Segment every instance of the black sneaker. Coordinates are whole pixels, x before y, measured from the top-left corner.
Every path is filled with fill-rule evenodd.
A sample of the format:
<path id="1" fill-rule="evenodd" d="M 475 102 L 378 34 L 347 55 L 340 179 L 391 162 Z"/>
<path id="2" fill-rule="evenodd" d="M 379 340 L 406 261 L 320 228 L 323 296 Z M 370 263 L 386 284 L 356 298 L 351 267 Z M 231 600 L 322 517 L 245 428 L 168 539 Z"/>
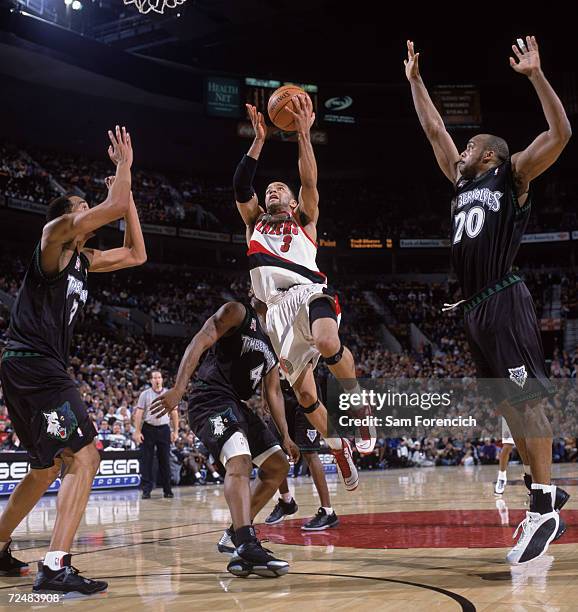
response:
<path id="1" fill-rule="evenodd" d="M 282 498 L 279 498 L 277 503 L 275 507 L 269 516 L 265 519 L 265 523 L 269 525 L 275 524 L 283 520 L 285 516 L 289 516 L 295 514 L 298 510 L 298 506 L 293 498 L 289 503 L 285 502 Z"/>
<path id="2" fill-rule="evenodd" d="M 97 581 L 82 577 L 77 569 L 70 565 L 71 555 L 65 555 L 63 560 L 65 564 L 60 570 L 52 570 L 41 562 L 38 562 L 38 572 L 36 576 L 32 590 L 35 592 L 46 593 L 56 593 L 73 596 L 78 595 L 91 595 L 105 591 L 108 587 L 108 583 L 104 581 Z"/>
<path id="3" fill-rule="evenodd" d="M 168 498 L 170 499 L 174 498 L 174 493 L 171 491 L 172 492 L 164 493 L 164 498 Z"/>
<path id="4" fill-rule="evenodd" d="M 567 492 L 559 487 L 556 487 L 556 493 L 554 507 L 556 511 L 560 512 L 563 507 L 567 502 L 571 496 Z"/>
<path id="5" fill-rule="evenodd" d="M 569 500 L 570 496 L 565 490 L 559 487 L 556 487 L 556 495 L 555 499 L 554 508 L 556 511 L 560 512 L 563 507 L 567 502 Z M 532 476 L 524 473 L 524 482 L 527 489 L 531 492 L 531 486 L 533 482 Z"/>
<path id="6" fill-rule="evenodd" d="M 228 554 L 233 554 L 235 551 L 235 546 L 233 540 L 234 534 L 234 530 L 229 527 L 224 532 L 219 541 L 217 545 L 218 552 Z"/>
<path id="7" fill-rule="evenodd" d="M 19 576 L 28 574 L 30 570 L 28 564 L 17 559 L 12 556 L 10 545 L 11 543 L 11 539 L 2 551 L 0 551 L 0 576 Z"/>
<path id="8" fill-rule="evenodd" d="M 151 493 L 149 492 L 143 492 L 142 495 L 142 499 L 151 499 Z"/>
<path id="9" fill-rule="evenodd" d="M 306 524 L 302 525 L 301 529 L 308 531 L 319 531 L 328 529 L 339 525 L 339 520 L 334 510 L 329 516 L 323 507 L 320 507 L 314 517 Z"/>
<path id="10" fill-rule="evenodd" d="M 263 577 L 268 577 L 272 578 L 279 577 L 289 572 L 289 563 L 276 558 L 268 551 L 263 548 L 259 541 L 255 540 L 241 545 L 237 548 L 231 560 L 227 566 L 227 570 L 234 575 L 240 577 L 246 577 L 253 574 Z"/>

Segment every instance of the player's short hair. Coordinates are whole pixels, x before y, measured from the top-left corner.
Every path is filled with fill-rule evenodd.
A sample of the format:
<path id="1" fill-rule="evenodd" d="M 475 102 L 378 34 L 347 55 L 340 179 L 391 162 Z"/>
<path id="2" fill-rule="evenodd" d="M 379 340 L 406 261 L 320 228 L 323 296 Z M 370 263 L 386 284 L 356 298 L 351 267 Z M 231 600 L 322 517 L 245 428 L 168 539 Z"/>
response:
<path id="1" fill-rule="evenodd" d="M 159 373 L 162 377 L 162 373 L 160 369 L 153 369 L 150 374 L 150 378 L 152 379 L 152 378 L 155 373 Z"/>
<path id="2" fill-rule="evenodd" d="M 72 203 L 70 197 L 77 194 L 69 193 L 64 194 L 55 198 L 49 202 L 46 217 L 47 223 L 67 213 L 71 212 L 72 207 Z"/>
<path id="3" fill-rule="evenodd" d="M 271 181 L 271 183 L 281 183 L 285 185 L 288 189 L 291 195 L 292 199 L 297 200 L 297 197 L 296 197 L 294 188 L 288 183 L 284 181 Z"/>
<path id="4" fill-rule="evenodd" d="M 485 135 L 484 150 L 492 150 L 500 161 L 501 162 L 506 161 L 509 157 L 509 148 L 506 142 L 503 138 L 494 135 L 489 134 Z"/>

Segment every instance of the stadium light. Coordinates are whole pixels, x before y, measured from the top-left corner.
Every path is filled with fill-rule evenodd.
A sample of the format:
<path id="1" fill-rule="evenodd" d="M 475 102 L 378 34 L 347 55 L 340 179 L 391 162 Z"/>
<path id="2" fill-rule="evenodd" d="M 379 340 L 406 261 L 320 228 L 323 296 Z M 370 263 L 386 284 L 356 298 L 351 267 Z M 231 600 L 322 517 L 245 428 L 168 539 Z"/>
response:
<path id="1" fill-rule="evenodd" d="M 67 6 L 70 6 L 73 2 L 73 0 L 64 0 L 64 4 Z"/>
<path id="2" fill-rule="evenodd" d="M 82 3 L 78 0 L 73 0 L 72 5 L 72 9 L 75 10 L 81 10 L 82 8 Z"/>

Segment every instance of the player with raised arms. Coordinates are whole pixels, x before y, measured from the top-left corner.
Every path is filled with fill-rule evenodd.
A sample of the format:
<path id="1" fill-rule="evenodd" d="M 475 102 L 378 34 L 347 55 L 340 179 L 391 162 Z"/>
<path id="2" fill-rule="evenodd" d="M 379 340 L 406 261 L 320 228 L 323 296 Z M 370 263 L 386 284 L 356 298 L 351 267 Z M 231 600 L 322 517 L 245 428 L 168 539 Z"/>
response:
<path id="1" fill-rule="evenodd" d="M 328 289 L 326 276 L 317 267 L 317 225 L 319 214 L 319 196 L 317 188 L 317 165 L 311 141 L 310 130 L 315 118 L 310 97 L 303 93 L 291 97 L 291 109 L 288 104 L 285 110 L 293 115 L 299 150 L 298 163 L 301 187 L 297 198 L 286 182 L 276 181 L 269 184 L 264 195 L 265 211 L 260 205 L 253 184 L 258 162 L 266 137 L 266 125 L 262 114 L 252 105 L 246 105 L 255 133 L 255 138 L 249 150 L 238 165 L 234 177 L 234 192 L 238 210 L 245 224 L 251 282 L 255 296 L 267 305 L 267 329 L 285 376 L 295 391 L 301 409 L 313 426 L 325 438 L 335 457 L 347 490 L 354 490 L 358 485 L 358 472 L 352 459 L 351 448 L 348 439 L 329 436 L 327 410 L 318 398 L 313 371 L 321 355 L 330 369 L 347 392 L 359 392 L 352 353 L 341 343 L 338 332 L 340 309 L 336 296 Z M 365 428 L 355 440 L 359 453 L 371 453 L 375 444 L 375 436 Z"/>
<path id="2" fill-rule="evenodd" d="M 455 190 L 451 206 L 452 229 L 451 242 L 451 258 L 462 290 L 463 300 L 447 308 L 463 305 L 466 336 L 481 379 L 495 379 L 501 411 L 505 417 L 525 466 L 525 480 L 530 490 L 530 508 L 515 534 L 520 533 L 519 539 L 506 558 L 513 564 L 524 563 L 544 554 L 552 540 L 562 535 L 565 528 L 558 512 L 569 498 L 567 493 L 551 484 L 552 430 L 538 399 L 550 395 L 551 388 L 546 371 L 539 327 L 531 295 L 523 281 L 511 269 L 529 219 L 531 202 L 530 183 L 555 162 L 570 139 L 571 127 L 561 102 L 542 71 L 538 45 L 533 35 L 512 46 L 515 57 L 510 57 L 510 64 L 514 71 L 527 77 L 537 93 L 548 127 L 523 150 L 510 155 L 506 140 L 495 135 L 478 134 L 469 139 L 464 150 L 459 153 L 428 93 L 419 71 L 419 53 L 414 52 L 414 43 L 407 40 L 407 58 L 404 63 L 418 118 L 433 149 L 437 162 Z"/>
<path id="3" fill-rule="evenodd" d="M 109 131 L 109 155 L 116 167 L 116 176 L 107 178 L 108 195 L 104 202 L 92 208 L 78 195 L 62 195 L 48 204 L 46 223 L 12 309 L 7 345 L 2 355 L 0 375 L 9 414 L 15 430 L 29 456 L 30 471 L 14 490 L 0 518 L 0 573 L 7 575 L 21 573 L 26 565 L 12 557 L 9 546 L 13 532 L 57 478 L 61 477 L 49 550 L 38 565 L 39 570 L 32 589 L 36 592 L 89 595 L 106 590 L 107 582 L 82 577 L 71 563 L 71 546 L 87 504 L 94 478 L 100 465 L 100 455 L 94 443 L 96 430 L 75 384 L 67 372 L 69 349 L 75 325 L 88 296 L 88 272 L 105 272 L 141 265 L 146 261 L 146 251 L 137 211 L 131 193 L 131 169 L 133 153 L 129 132 L 117 126 L 115 132 Z M 85 247 L 85 243 L 97 229 L 124 217 L 126 224 L 123 247 L 102 251 Z"/>

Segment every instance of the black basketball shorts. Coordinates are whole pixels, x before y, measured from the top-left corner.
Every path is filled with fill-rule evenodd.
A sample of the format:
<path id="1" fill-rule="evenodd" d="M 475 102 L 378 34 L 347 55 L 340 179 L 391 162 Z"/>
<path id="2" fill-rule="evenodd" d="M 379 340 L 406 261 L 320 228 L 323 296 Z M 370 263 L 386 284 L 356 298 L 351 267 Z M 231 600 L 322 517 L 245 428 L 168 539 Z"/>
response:
<path id="1" fill-rule="evenodd" d="M 11 422 L 23 446 L 29 454 L 31 469 L 45 469 L 53 466 L 55 458 L 65 449 L 71 449 L 74 453 L 91 443 L 95 437 L 97 432 L 77 389 L 63 365 L 51 357 L 37 356 L 24 356 L 18 351 L 6 351 L 3 356 L 0 368 L 0 378 Z"/>
<path id="2" fill-rule="evenodd" d="M 192 430 L 202 442 L 220 466 L 220 460 L 221 450 L 229 438 L 236 432 L 243 432 L 248 442 L 251 456 L 254 460 L 273 447 L 279 445 L 277 438 L 271 433 L 262 419 L 252 412 L 246 404 L 218 390 L 208 390 L 204 389 L 200 391 L 193 391 L 189 397 L 188 409 L 189 423 Z"/>
<path id="3" fill-rule="evenodd" d="M 542 398 L 552 394 L 552 386 L 546 372 L 543 349 L 540 332 L 532 297 L 525 284 L 514 275 L 508 275 L 503 281 L 493 286 L 491 292 L 487 289 L 465 303 L 465 331 L 472 355 L 477 367 L 478 377 L 484 379 L 485 387 L 489 388 L 493 399 L 499 403 L 505 400 L 514 405 Z"/>

